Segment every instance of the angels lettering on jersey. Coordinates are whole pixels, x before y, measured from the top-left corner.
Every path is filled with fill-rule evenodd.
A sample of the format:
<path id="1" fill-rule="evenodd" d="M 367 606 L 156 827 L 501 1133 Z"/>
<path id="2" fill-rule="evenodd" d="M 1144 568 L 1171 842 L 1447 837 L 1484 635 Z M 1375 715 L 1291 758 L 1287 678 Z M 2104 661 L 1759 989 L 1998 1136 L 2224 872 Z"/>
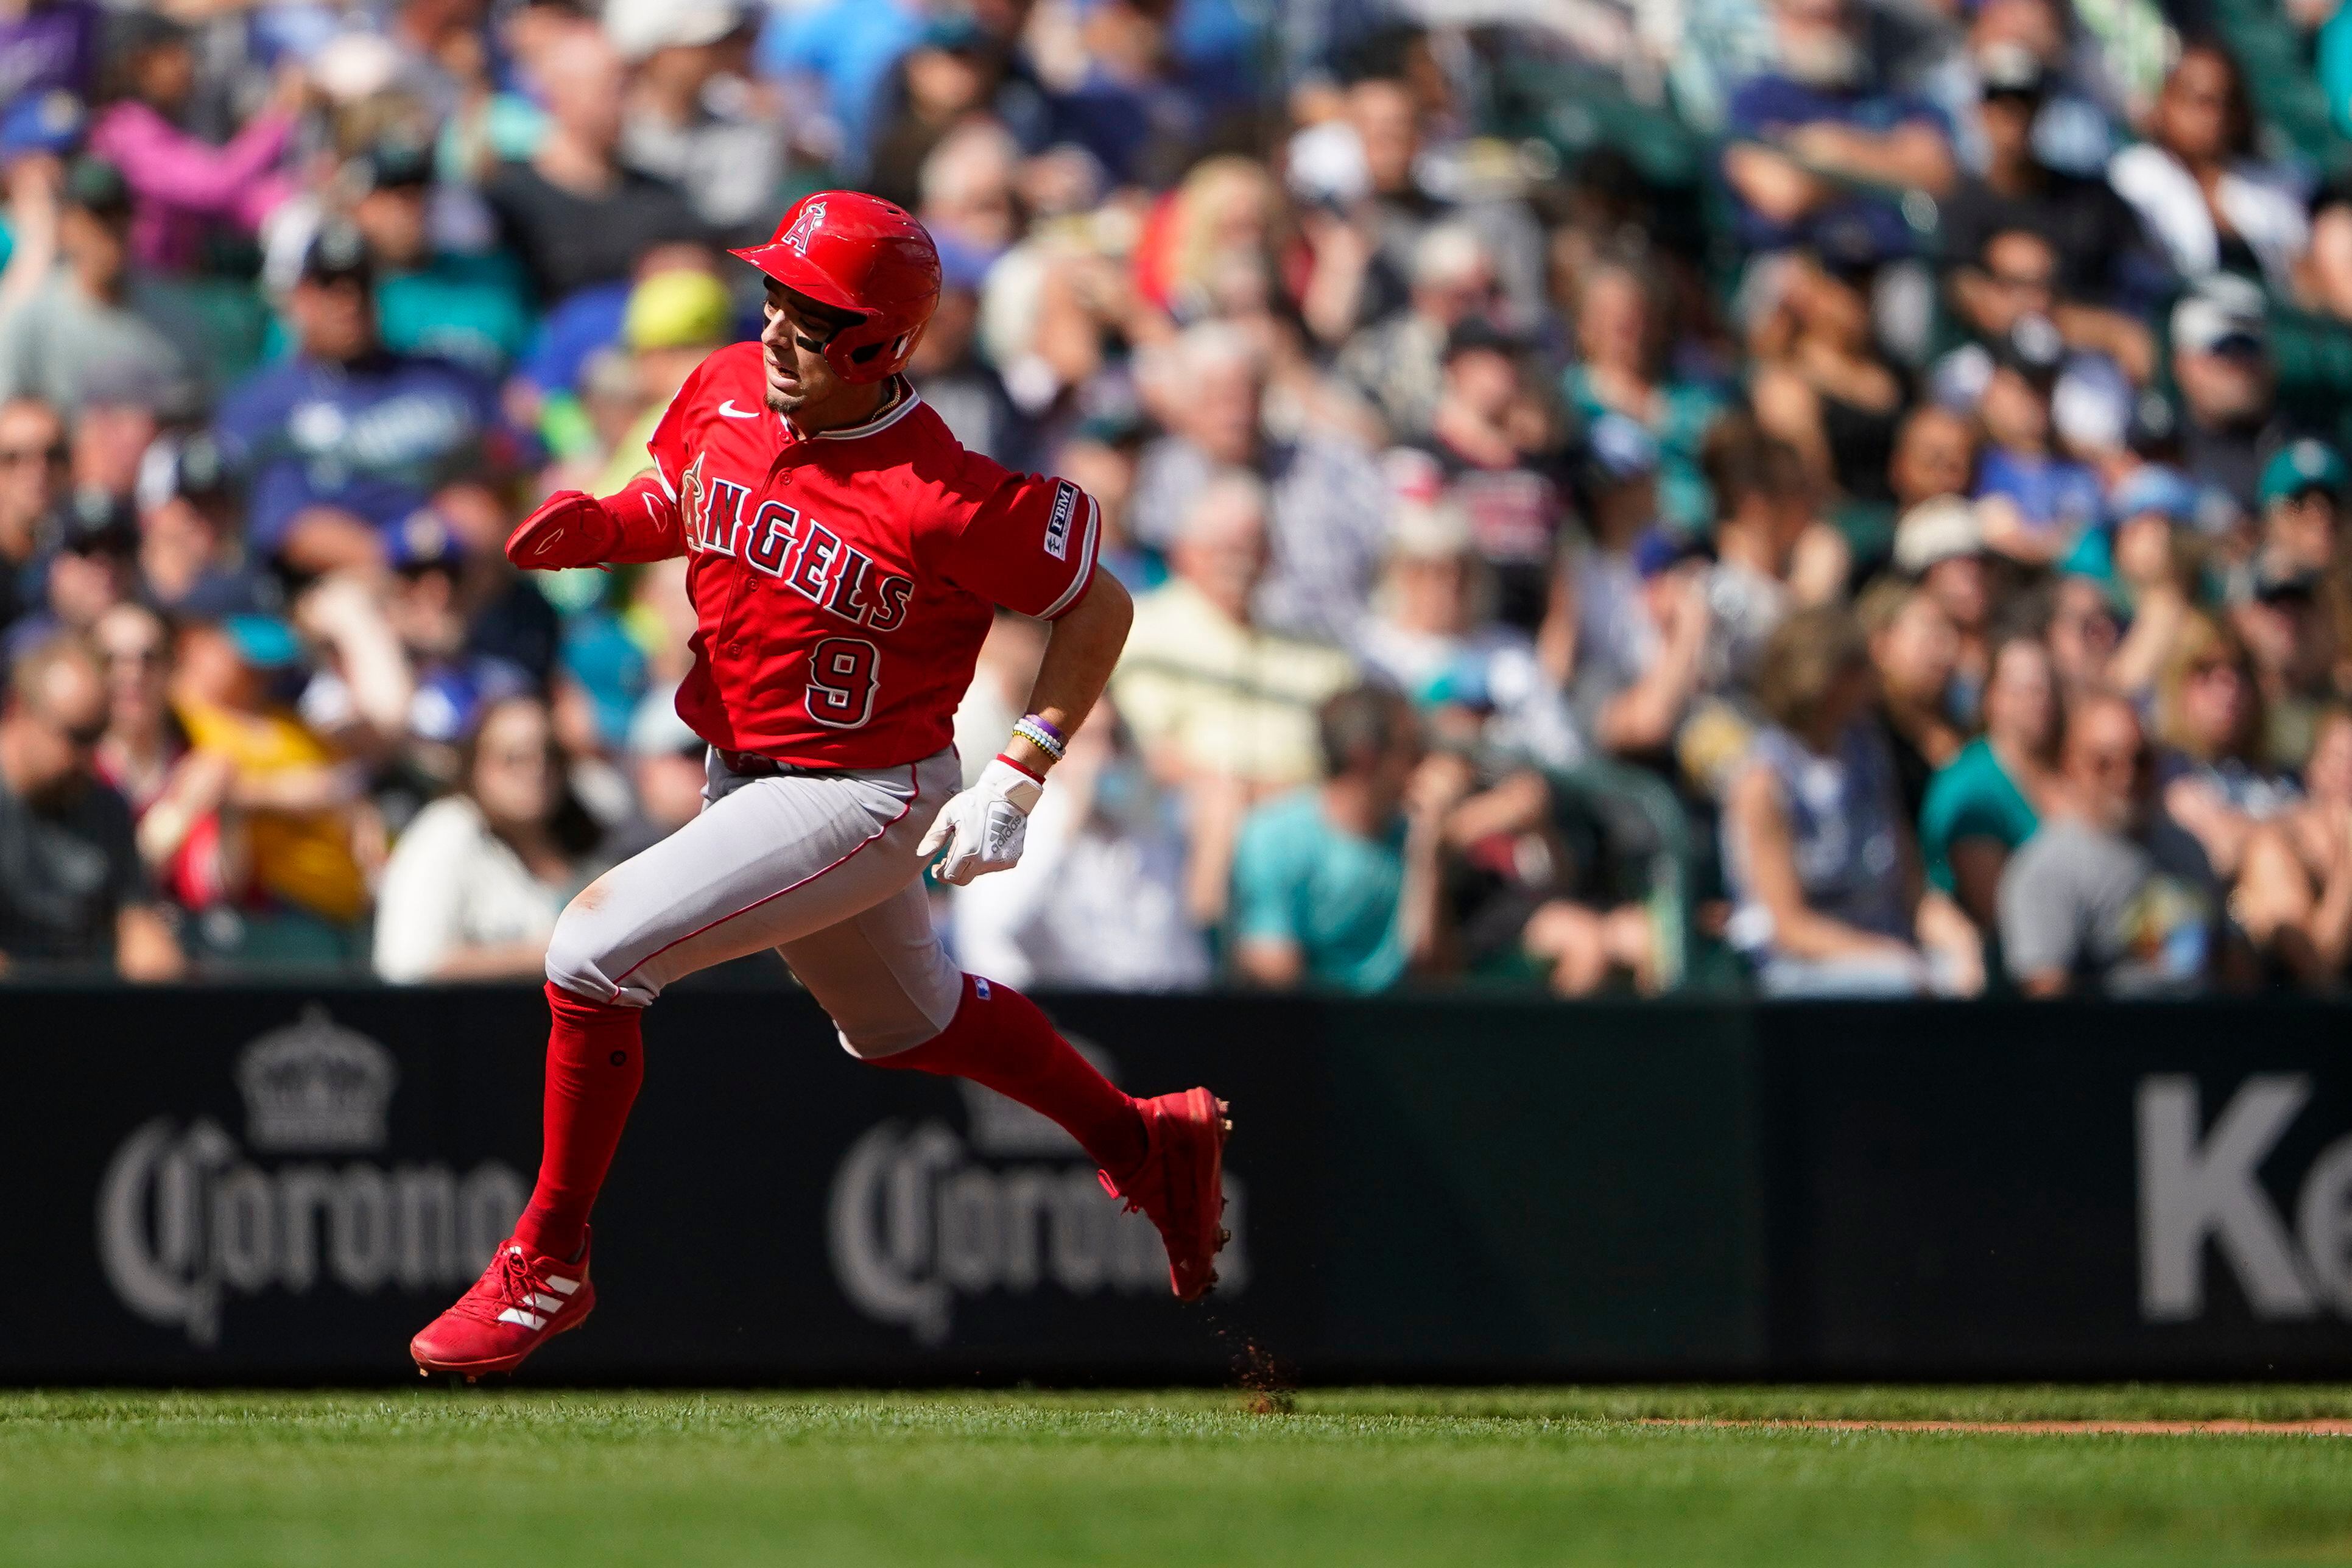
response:
<path id="1" fill-rule="evenodd" d="M 848 623 L 878 632 L 892 632 L 904 622 L 916 585 L 910 578 L 878 569 L 867 555 L 815 519 L 776 499 L 763 500 L 752 510 L 751 486 L 724 478 L 704 478 L 709 455 L 705 451 L 688 467 L 678 488 L 681 519 L 688 551 L 732 557 L 750 569 L 772 577 Z M 1048 550 L 1060 557 L 1048 538 Z"/>

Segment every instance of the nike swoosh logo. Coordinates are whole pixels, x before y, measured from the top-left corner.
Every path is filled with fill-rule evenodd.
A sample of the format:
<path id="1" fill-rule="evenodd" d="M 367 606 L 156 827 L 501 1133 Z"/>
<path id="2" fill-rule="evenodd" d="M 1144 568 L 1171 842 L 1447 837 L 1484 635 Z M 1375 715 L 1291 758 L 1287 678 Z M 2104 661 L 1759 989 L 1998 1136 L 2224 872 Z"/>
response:
<path id="1" fill-rule="evenodd" d="M 757 411 L 745 411 L 735 408 L 730 398 L 722 402 L 718 410 L 722 416 L 738 419 L 751 419 L 759 417 Z"/>

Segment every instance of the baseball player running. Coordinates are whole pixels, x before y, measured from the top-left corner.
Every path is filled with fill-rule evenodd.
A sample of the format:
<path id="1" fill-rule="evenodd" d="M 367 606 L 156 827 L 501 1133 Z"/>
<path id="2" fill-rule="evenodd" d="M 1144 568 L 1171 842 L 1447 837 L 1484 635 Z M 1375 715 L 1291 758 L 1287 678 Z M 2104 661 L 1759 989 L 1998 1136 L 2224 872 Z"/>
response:
<path id="1" fill-rule="evenodd" d="M 1133 1100 L 1099 1075 L 1018 992 L 957 970 L 931 929 L 919 873 L 936 856 L 950 884 L 1015 864 L 1049 770 L 1105 687 L 1129 626 L 1132 604 L 1118 581 L 1096 570 L 1098 507 L 1067 481 L 1011 473 L 961 446 L 899 375 L 939 298 L 941 269 L 930 236 L 901 208 L 866 194 L 830 191 L 798 202 L 768 244 L 734 253 L 768 277 L 761 337 L 717 350 L 686 381 L 649 444 L 654 466 L 614 497 L 558 493 L 521 523 L 505 547 L 517 566 L 539 570 L 686 558 L 698 624 L 677 708 L 709 746 L 704 808 L 694 821 L 588 886 L 565 911 L 550 942 L 542 1160 L 530 1204 L 480 1281 L 410 1343 L 420 1372 L 506 1372 L 593 1309 L 588 1218 L 642 1080 L 641 1012 L 677 977 L 762 948 L 775 948 L 834 1019 L 845 1049 L 868 1064 L 971 1079 L 1052 1118 L 1097 1162 L 1106 1189 L 1151 1218 L 1165 1241 L 1176 1296 L 1194 1301 L 1217 1280 L 1225 1107 L 1204 1089 Z M 1030 709 L 971 789 L 961 790 L 950 726 L 996 605 L 1052 623 Z"/>

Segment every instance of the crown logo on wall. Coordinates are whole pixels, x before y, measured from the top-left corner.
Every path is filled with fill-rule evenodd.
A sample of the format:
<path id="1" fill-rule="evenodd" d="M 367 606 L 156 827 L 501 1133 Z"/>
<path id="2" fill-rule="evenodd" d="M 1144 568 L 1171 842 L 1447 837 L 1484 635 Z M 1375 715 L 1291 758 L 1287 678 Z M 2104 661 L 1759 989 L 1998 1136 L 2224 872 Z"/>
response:
<path id="1" fill-rule="evenodd" d="M 398 1077 L 392 1053 L 373 1040 L 334 1022 L 322 1006 L 311 1004 L 296 1022 L 257 1037 L 242 1052 L 235 1076 L 247 1110 L 247 1140 L 259 1149 L 318 1151 L 376 1148 L 386 1141 L 386 1111 Z"/>

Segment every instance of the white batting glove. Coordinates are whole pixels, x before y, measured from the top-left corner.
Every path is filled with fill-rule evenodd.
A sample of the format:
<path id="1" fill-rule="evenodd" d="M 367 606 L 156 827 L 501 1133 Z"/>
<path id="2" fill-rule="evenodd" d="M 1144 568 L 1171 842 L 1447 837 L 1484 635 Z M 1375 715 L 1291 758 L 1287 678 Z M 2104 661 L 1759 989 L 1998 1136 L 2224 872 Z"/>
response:
<path id="1" fill-rule="evenodd" d="M 925 863 L 942 849 L 947 851 L 937 873 L 939 880 L 950 885 L 962 886 L 980 875 L 1006 869 L 1018 862 L 1024 845 L 1028 817 L 1042 795 L 1043 781 L 999 756 L 992 759 L 973 785 L 950 798 L 919 845 L 919 855 Z"/>

